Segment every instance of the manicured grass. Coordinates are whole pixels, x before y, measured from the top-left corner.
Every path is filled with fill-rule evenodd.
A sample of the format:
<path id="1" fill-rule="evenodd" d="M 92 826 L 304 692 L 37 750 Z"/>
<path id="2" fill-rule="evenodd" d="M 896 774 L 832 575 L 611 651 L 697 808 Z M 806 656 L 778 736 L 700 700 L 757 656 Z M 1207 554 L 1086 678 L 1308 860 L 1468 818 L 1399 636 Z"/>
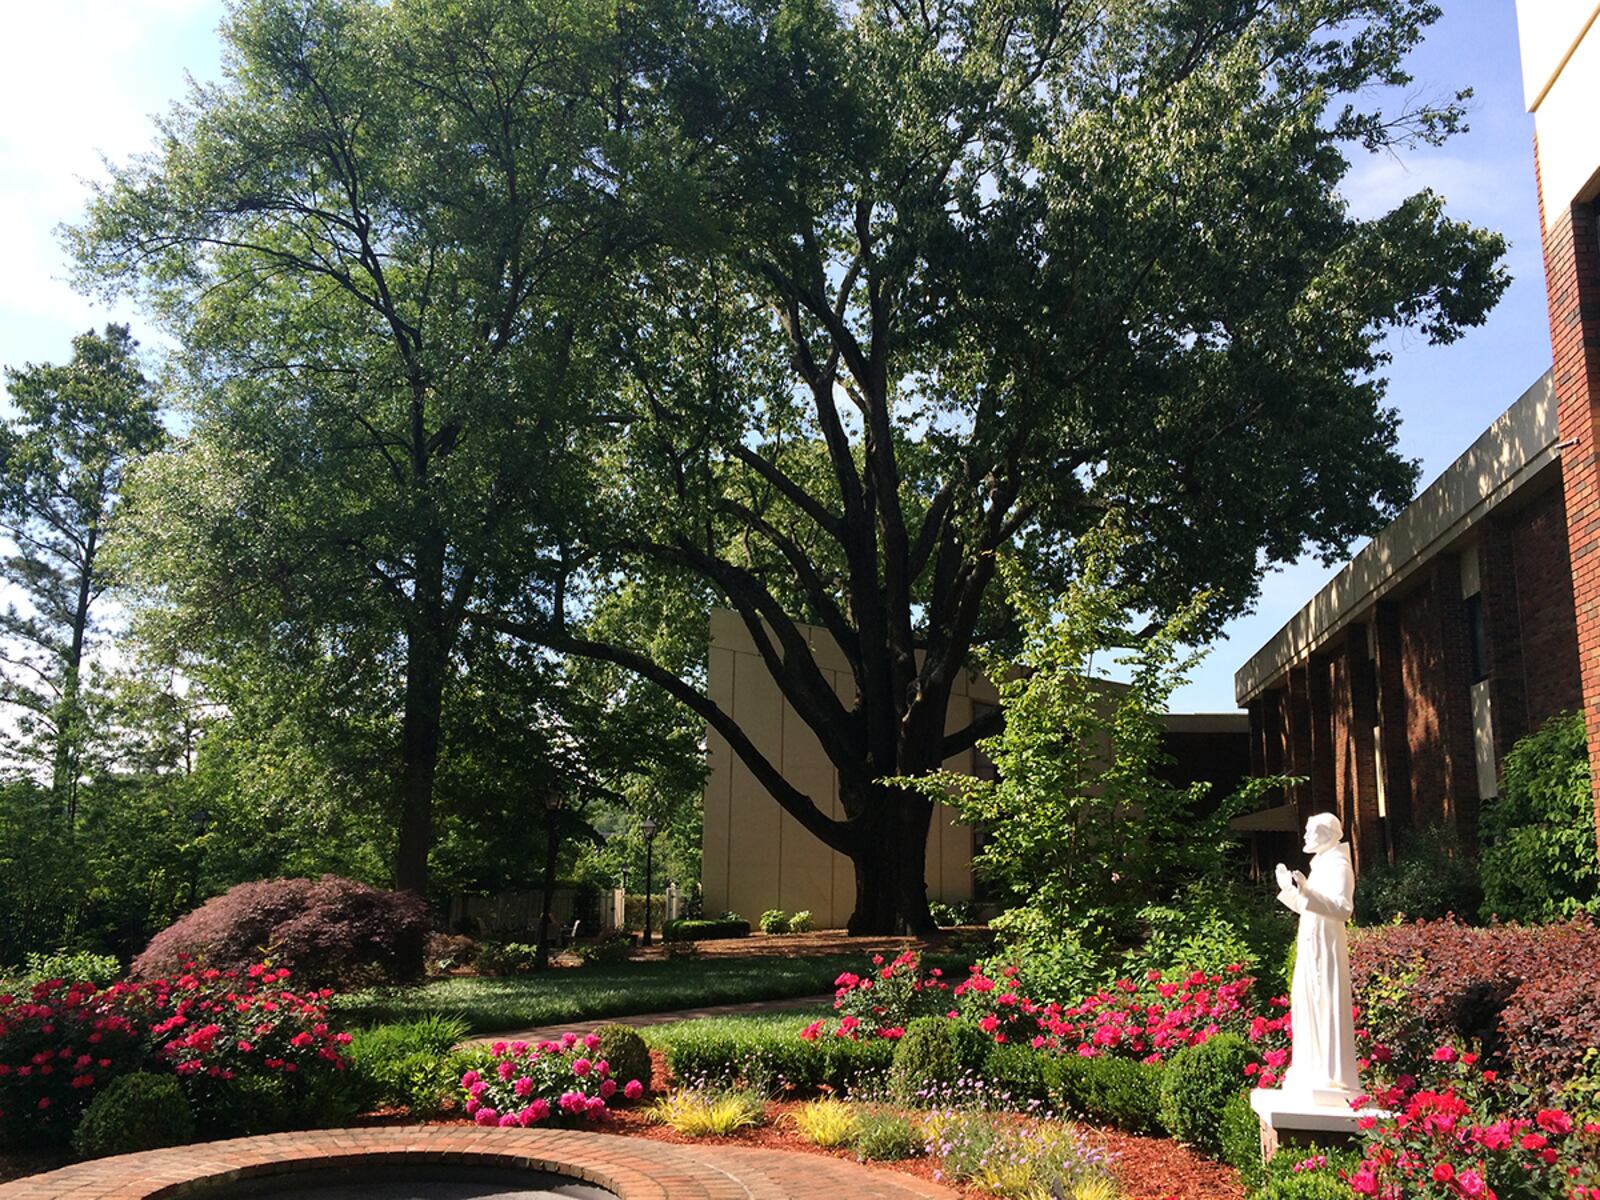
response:
<path id="1" fill-rule="evenodd" d="M 841 971 L 861 969 L 861 955 L 835 955 L 807 958 L 715 958 L 642 962 L 553 970 L 543 974 L 495 978 L 461 977 L 409 986 L 372 989 L 349 995 L 338 1002 L 339 1014 L 349 1023 L 368 1024 L 411 1020 L 429 1013 L 458 1015 L 479 1035 L 526 1027 L 719 1004 L 790 998 L 830 992 Z"/>
<path id="2" fill-rule="evenodd" d="M 660 1024 L 639 1029 L 640 1035 L 652 1049 L 666 1049 L 688 1037 L 709 1038 L 765 1039 L 771 1036 L 797 1038 L 805 1027 L 820 1018 L 831 1018 L 836 1015 L 830 1003 L 823 1003 L 814 1008 L 797 1009 L 774 1013 L 752 1013 L 701 1018 Z"/>

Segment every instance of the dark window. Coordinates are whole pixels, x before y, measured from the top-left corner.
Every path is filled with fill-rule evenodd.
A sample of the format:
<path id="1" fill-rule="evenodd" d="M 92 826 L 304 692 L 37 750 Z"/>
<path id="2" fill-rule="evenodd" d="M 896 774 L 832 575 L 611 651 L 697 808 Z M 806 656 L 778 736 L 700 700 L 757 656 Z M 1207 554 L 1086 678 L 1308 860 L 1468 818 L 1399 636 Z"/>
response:
<path id="1" fill-rule="evenodd" d="M 1481 592 L 1467 598 L 1465 602 L 1468 638 L 1471 656 L 1471 678 L 1474 683 L 1484 680 L 1489 676 L 1487 635 L 1483 617 Z"/>

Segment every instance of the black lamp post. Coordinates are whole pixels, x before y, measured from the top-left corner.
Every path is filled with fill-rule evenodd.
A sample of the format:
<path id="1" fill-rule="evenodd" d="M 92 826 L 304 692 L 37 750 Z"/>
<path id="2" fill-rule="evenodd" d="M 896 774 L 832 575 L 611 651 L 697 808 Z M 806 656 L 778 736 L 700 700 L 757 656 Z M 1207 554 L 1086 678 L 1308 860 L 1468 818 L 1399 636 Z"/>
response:
<path id="1" fill-rule="evenodd" d="M 645 916 L 642 943 L 646 946 L 652 945 L 651 911 L 653 878 L 653 839 L 659 827 L 652 818 L 646 817 L 640 827 L 646 842 Z"/>
<path id="2" fill-rule="evenodd" d="M 559 819 L 565 803 L 565 795 L 559 789 L 553 789 L 545 796 L 545 823 L 546 841 L 541 918 L 536 952 L 535 969 L 540 972 L 548 968 L 551 933 L 552 912 L 558 849 Z"/>

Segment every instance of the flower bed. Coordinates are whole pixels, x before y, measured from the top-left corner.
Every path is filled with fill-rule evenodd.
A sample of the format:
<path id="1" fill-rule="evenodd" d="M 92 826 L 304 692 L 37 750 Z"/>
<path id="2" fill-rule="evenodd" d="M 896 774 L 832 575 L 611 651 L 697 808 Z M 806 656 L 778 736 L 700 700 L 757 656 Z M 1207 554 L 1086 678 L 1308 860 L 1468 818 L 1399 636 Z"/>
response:
<path id="1" fill-rule="evenodd" d="M 322 1078 L 345 1070 L 341 1049 L 350 1036 L 331 1028 L 326 1015 L 330 992 L 298 993 L 287 987 L 289 972 L 257 965 L 244 972 L 187 971 L 173 978 L 118 983 L 106 988 L 56 979 L 41 981 L 26 996 L 0 995 L 0 1138 L 34 1142 L 65 1138 L 102 1087 L 115 1077 L 139 1070 L 176 1074 L 201 1124 L 222 1127 L 246 1086 L 268 1080 L 279 1101 L 291 1110 L 313 1092 Z"/>

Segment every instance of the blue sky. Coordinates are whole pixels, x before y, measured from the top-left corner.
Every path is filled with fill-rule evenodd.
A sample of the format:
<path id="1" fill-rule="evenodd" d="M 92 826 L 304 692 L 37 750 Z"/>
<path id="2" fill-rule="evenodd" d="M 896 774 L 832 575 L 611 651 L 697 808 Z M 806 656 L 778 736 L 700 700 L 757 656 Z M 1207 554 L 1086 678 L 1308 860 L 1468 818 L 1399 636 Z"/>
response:
<path id="1" fill-rule="evenodd" d="M 113 317 L 141 324 L 132 310 L 103 310 L 71 290 L 53 228 L 81 211 L 85 180 L 100 176 L 102 156 L 120 161 L 150 144 L 150 118 L 183 91 L 186 71 L 202 79 L 216 74 L 219 51 L 214 31 L 223 10 L 218 0 L 57 0 L 43 5 L 0 5 L 0 205 L 0 364 L 64 359 L 72 334 Z M 1470 131 L 1441 149 L 1361 158 L 1347 184 L 1351 205 L 1362 216 L 1385 211 L 1404 196 L 1428 186 L 1445 195 L 1454 214 L 1503 231 L 1512 242 L 1508 265 L 1516 280 L 1487 323 L 1450 347 L 1430 346 L 1416 338 L 1395 340 L 1389 400 L 1403 413 L 1402 449 L 1423 463 L 1424 482 L 1437 474 L 1550 364 L 1532 154 L 1532 120 L 1523 110 L 1513 0 L 1443 0 L 1445 15 L 1413 62 L 1419 90 L 1429 93 L 1471 86 L 1476 90 Z M 1233 708 L 1232 672 L 1330 577 L 1331 570 L 1309 561 L 1267 576 L 1256 612 L 1235 621 L 1173 706 L 1189 711 Z"/>

